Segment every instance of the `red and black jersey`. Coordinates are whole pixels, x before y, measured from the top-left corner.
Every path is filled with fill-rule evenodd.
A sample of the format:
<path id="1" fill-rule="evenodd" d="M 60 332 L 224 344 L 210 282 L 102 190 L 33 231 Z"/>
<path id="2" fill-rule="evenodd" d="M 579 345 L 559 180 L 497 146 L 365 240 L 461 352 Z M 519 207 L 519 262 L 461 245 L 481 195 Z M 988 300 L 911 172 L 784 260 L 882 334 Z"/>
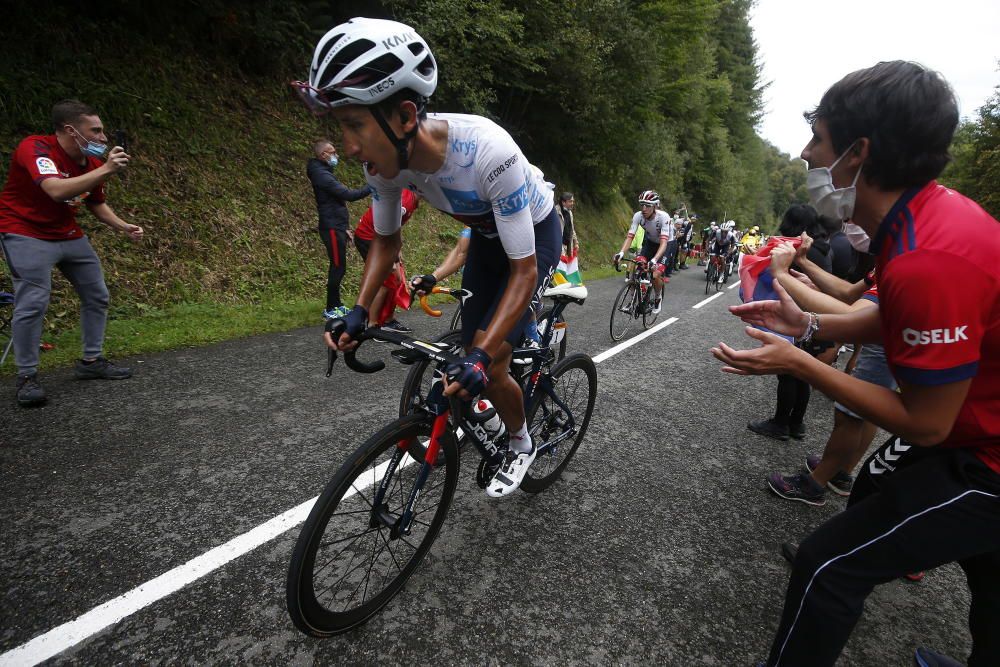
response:
<path id="1" fill-rule="evenodd" d="M 49 178 L 71 178 L 83 175 L 103 165 L 100 160 L 87 156 L 86 166 L 78 164 L 60 146 L 55 135 L 35 135 L 22 140 L 13 154 L 7 181 L 0 195 L 0 233 L 12 233 L 45 240 L 63 240 L 81 238 L 84 234 L 76 220 L 77 209 L 84 203 L 99 204 L 105 201 L 103 186 L 98 186 L 96 190 L 83 193 L 63 202 L 54 201 L 41 187 L 42 181 Z"/>
<path id="2" fill-rule="evenodd" d="M 973 201 L 933 181 L 922 188 L 907 191 L 884 218 L 870 248 L 877 256 L 877 279 L 884 347 L 891 370 L 898 380 L 913 384 L 938 385 L 971 379 L 970 390 L 944 446 L 977 448 L 978 457 L 1000 474 L 1000 269 L 1000 224 Z"/>

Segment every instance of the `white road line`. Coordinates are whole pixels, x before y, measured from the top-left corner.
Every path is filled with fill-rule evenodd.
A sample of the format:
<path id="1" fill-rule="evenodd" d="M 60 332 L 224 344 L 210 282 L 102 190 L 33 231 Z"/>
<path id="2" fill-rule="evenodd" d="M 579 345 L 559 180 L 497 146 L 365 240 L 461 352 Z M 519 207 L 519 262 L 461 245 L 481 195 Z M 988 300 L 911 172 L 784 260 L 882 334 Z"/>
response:
<path id="1" fill-rule="evenodd" d="M 699 309 L 714 299 L 724 295 L 724 292 L 718 292 L 713 295 L 705 299 L 692 307 L 694 309 Z"/>
<path id="2" fill-rule="evenodd" d="M 36 665 L 66 650 L 218 569 L 304 522 L 318 495 L 219 546 L 99 606 L 84 614 L 0 655 L 0 667 Z M 650 329 L 601 353 L 593 358 L 596 365 L 678 321 L 679 317 L 672 317 Z M 366 476 L 364 489 L 373 484 L 378 477 L 377 470 Z M 698 308 L 723 293 L 718 293 L 694 307 Z M 414 460 L 407 458 L 403 465 L 407 465 Z"/>
<path id="3" fill-rule="evenodd" d="M 99 606 L 71 621 L 61 625 L 0 656 L 0 666 L 15 665 L 36 665 L 83 641 L 95 634 L 192 583 L 215 570 L 240 557 L 304 522 L 317 499 L 318 495 L 239 536 Z M 388 460 L 360 478 L 364 486 L 355 486 L 343 496 L 350 497 L 374 484 L 389 465 Z M 406 467 L 416 461 L 407 455 L 399 467 Z"/>
<path id="4" fill-rule="evenodd" d="M 663 322 L 605 351 L 592 358 L 595 364 L 597 364 L 613 356 L 652 335 L 673 323 L 679 320 L 677 317 L 671 317 Z"/>
<path id="5" fill-rule="evenodd" d="M 734 284 L 728 287 L 727 289 L 733 289 L 737 287 L 741 284 L 740 281 L 737 280 Z"/>

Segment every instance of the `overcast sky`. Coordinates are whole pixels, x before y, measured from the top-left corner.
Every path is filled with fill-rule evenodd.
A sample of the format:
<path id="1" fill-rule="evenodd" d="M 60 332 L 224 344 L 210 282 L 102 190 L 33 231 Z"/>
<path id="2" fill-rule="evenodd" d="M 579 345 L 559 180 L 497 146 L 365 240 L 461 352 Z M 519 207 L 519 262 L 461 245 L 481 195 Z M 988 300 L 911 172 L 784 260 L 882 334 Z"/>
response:
<path id="1" fill-rule="evenodd" d="M 826 89 L 846 74 L 884 60 L 902 59 L 915 61 L 941 72 L 957 92 L 962 117 L 972 117 L 1000 84 L 1000 0 L 952 0 L 929 2 L 922 0 L 844 0 L 821 2 L 810 0 L 757 0 L 750 17 L 763 69 L 762 80 L 771 84 L 764 92 L 765 113 L 759 134 L 785 152 L 797 157 L 810 136 L 802 112 L 815 106 Z"/>

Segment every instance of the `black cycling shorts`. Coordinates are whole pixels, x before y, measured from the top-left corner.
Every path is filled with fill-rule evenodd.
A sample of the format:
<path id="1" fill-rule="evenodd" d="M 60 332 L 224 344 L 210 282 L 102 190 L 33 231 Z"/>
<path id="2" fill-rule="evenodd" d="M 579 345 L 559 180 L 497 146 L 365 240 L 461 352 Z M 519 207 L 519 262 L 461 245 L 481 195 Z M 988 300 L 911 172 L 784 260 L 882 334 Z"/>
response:
<path id="1" fill-rule="evenodd" d="M 485 331 L 489 325 L 507 285 L 510 273 L 510 263 L 499 238 L 488 238 L 474 231 L 471 236 L 461 287 L 473 293 L 463 304 L 462 319 L 462 342 L 467 347 L 471 345 L 477 331 Z M 535 317 L 533 306 L 541 304 L 541 294 L 547 286 L 560 258 L 562 235 L 558 214 L 554 208 L 544 220 L 534 225 L 537 278 L 536 287 L 532 301 L 520 320 L 504 339 L 514 348 L 523 340 L 525 327 Z"/>

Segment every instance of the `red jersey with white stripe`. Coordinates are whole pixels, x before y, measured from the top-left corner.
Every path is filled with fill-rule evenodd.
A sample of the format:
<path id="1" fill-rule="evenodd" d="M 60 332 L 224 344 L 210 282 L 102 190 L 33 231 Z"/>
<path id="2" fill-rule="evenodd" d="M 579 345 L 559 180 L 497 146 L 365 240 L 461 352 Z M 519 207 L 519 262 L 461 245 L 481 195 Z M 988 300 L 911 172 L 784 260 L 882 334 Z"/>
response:
<path id="1" fill-rule="evenodd" d="M 354 231 L 355 236 L 360 239 L 370 241 L 375 237 L 373 207 L 370 206 L 360 219 L 357 227 Z M 401 204 L 402 212 L 401 225 L 406 223 L 419 205 L 417 198 L 411 190 L 403 189 L 401 195 Z"/>
<path id="2" fill-rule="evenodd" d="M 81 238 L 85 235 L 76 220 L 76 211 L 84 203 L 95 204 L 104 203 L 103 184 L 91 192 L 86 192 L 61 202 L 54 201 L 39 185 L 48 178 L 71 178 L 83 175 L 102 166 L 101 160 L 87 156 L 85 165 L 80 165 L 63 150 L 55 135 L 35 135 L 22 140 L 13 154 L 8 178 L 0 197 L 0 233 L 11 233 L 46 240 L 64 240 Z"/>
<path id="3" fill-rule="evenodd" d="M 899 381 L 921 385 L 940 385 L 971 379 L 970 391 L 943 446 L 976 448 L 978 457 L 1000 474 L 1000 224 L 973 201 L 933 181 L 922 188 L 906 191 L 882 222 L 870 250 L 877 254 L 877 277 L 883 340 L 890 368 Z"/>

